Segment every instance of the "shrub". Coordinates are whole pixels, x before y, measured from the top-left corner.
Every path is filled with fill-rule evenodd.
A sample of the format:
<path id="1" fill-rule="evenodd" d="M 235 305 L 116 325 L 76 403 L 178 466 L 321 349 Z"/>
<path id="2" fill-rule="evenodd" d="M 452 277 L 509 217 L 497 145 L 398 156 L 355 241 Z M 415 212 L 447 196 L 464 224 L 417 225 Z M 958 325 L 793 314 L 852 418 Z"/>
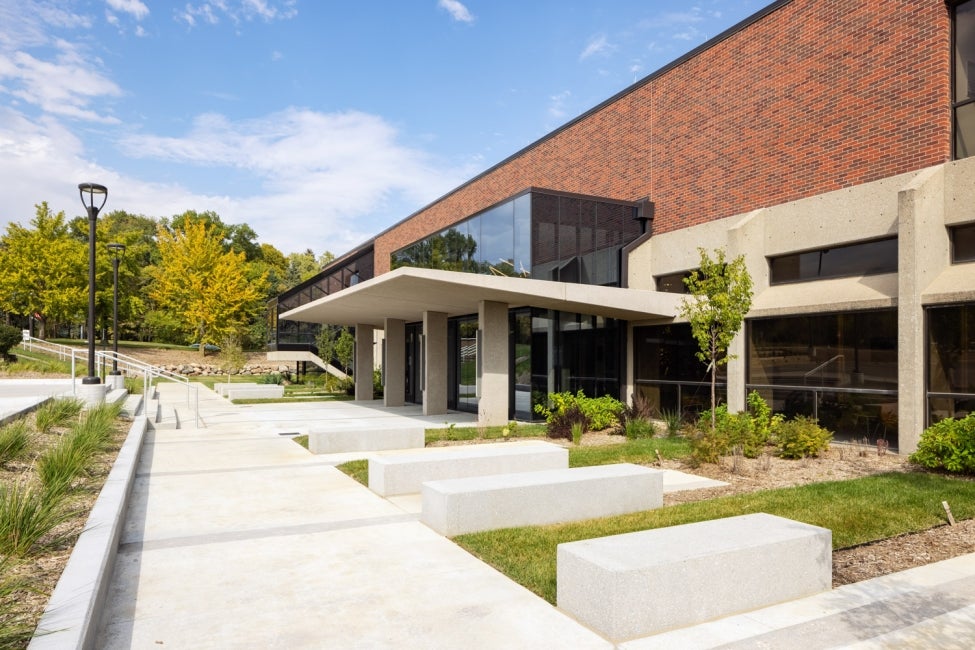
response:
<path id="1" fill-rule="evenodd" d="M 374 369 L 373 374 L 373 396 L 377 399 L 384 396 L 384 387 L 382 377 L 382 371 L 378 369 Z"/>
<path id="2" fill-rule="evenodd" d="M 30 429 L 26 420 L 21 419 L 0 428 L 0 466 L 23 456 L 27 449 L 30 441 Z"/>
<path id="3" fill-rule="evenodd" d="M 660 418 L 665 424 L 668 436 L 676 436 L 680 431 L 682 424 L 682 417 L 679 410 L 673 409 L 675 410 L 663 410 L 660 414 Z"/>
<path id="4" fill-rule="evenodd" d="M 909 457 L 910 461 L 926 468 L 946 471 L 956 473 L 975 474 L 975 414 L 970 414 L 962 419 L 947 418 L 936 423 L 923 432 L 916 451 Z"/>
<path id="5" fill-rule="evenodd" d="M 37 474 L 44 488 L 45 494 L 48 498 L 55 498 L 67 492 L 70 488 L 75 478 L 81 474 L 87 466 L 91 453 L 90 448 L 75 435 L 69 434 L 62 438 L 55 446 L 50 448 L 37 459 L 36 468 Z"/>
<path id="6" fill-rule="evenodd" d="M 584 431 L 593 430 L 601 430 L 618 425 L 625 406 L 622 402 L 607 395 L 599 398 L 589 398 L 581 391 L 574 394 L 570 392 L 550 393 L 547 398 L 552 408 L 536 403 L 535 412 L 545 417 L 550 429 L 549 436 L 555 438 L 563 438 L 571 439 L 571 422 L 579 421 L 584 424 Z M 573 412 L 569 421 L 564 417 L 571 408 Z M 563 426 L 569 426 L 568 432 L 561 431 Z M 553 435 L 553 424 L 559 433 Z"/>
<path id="7" fill-rule="evenodd" d="M 589 430 L 588 423 L 588 419 L 577 404 L 573 404 L 566 407 L 564 411 L 552 414 L 547 423 L 547 436 L 554 439 L 564 439 L 571 440 L 573 429 L 577 426 L 581 428 L 581 432 L 584 433 Z"/>
<path id="8" fill-rule="evenodd" d="M 22 332 L 15 327 L 4 324 L 0 324 L 0 359 L 11 359 L 10 350 L 22 341 Z"/>
<path id="9" fill-rule="evenodd" d="M 571 434 L 572 440 L 575 445 L 581 444 L 582 436 L 584 432 L 583 423 L 577 422 L 572 424 L 571 429 Z"/>
<path id="10" fill-rule="evenodd" d="M 798 416 L 794 419 L 781 423 L 777 432 L 777 445 L 780 457 L 792 459 L 818 455 L 822 451 L 828 449 L 832 436 L 831 432 L 819 426 L 816 420 L 802 416 Z"/>
<path id="11" fill-rule="evenodd" d="M 57 398 L 47 402 L 37 409 L 35 416 L 35 421 L 38 431 L 45 434 L 50 432 L 52 428 L 65 425 L 80 413 L 84 405 L 81 400 L 73 398 Z"/>
<path id="12" fill-rule="evenodd" d="M 279 373 L 271 373 L 259 376 L 256 383 L 266 385 L 270 384 L 275 385 L 281 385 L 284 380 L 283 376 Z"/>
<path id="13" fill-rule="evenodd" d="M 652 422 L 646 419 L 630 418 L 626 420 L 624 427 L 624 433 L 628 439 L 651 438 L 655 435 L 656 430 Z"/>
<path id="14" fill-rule="evenodd" d="M 748 395 L 746 399 L 748 407 L 748 411 L 751 416 L 755 443 L 764 446 L 775 436 L 785 417 L 781 414 L 773 414 L 771 409 L 759 393 L 753 390 Z"/>

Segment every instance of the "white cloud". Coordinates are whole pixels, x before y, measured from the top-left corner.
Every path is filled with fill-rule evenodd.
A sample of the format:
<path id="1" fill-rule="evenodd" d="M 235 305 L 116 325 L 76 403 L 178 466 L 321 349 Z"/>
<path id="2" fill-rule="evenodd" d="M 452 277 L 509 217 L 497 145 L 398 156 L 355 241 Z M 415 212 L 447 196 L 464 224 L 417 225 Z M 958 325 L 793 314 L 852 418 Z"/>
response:
<path id="1" fill-rule="evenodd" d="M 21 50 L 9 54 L 0 52 L 0 82 L 4 83 L 3 91 L 46 112 L 94 122 L 117 123 L 118 119 L 91 109 L 93 99 L 118 96 L 122 93 L 115 83 L 95 70 L 96 61 L 87 60 L 74 45 L 60 39 L 55 43 L 58 53 L 53 61 L 43 61 Z"/>
<path id="2" fill-rule="evenodd" d="M 214 25 L 226 19 L 235 24 L 256 19 L 266 22 L 289 19 L 297 16 L 296 0 L 211 0 L 203 3 L 188 3 L 181 9 L 175 12 L 176 19 L 185 23 L 192 28 L 199 22 Z"/>
<path id="3" fill-rule="evenodd" d="M 438 0 L 438 6 L 446 10 L 452 17 L 456 21 L 460 22 L 473 23 L 475 19 L 466 6 L 458 0 Z"/>
<path id="4" fill-rule="evenodd" d="M 570 91 L 566 90 L 556 95 L 551 96 L 548 111 L 549 116 L 560 121 L 567 116 L 567 112 L 564 105 L 571 95 Z"/>
<path id="5" fill-rule="evenodd" d="M 608 40 L 606 34 L 599 34 L 590 38 L 586 46 L 580 55 L 578 60 L 582 61 L 596 55 L 605 55 L 610 53 L 616 49 Z"/>
<path id="6" fill-rule="evenodd" d="M 139 0 L 106 0 L 106 4 L 113 10 L 129 14 L 137 20 L 142 20 L 150 14 L 149 9 L 144 3 Z"/>

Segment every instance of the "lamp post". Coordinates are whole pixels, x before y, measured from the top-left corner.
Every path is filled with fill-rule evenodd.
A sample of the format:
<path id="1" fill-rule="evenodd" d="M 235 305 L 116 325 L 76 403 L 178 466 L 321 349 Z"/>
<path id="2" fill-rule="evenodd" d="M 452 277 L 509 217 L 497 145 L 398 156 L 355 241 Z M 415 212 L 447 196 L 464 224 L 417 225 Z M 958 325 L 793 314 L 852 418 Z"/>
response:
<path id="1" fill-rule="evenodd" d="M 121 374 L 118 369 L 118 273 L 120 260 L 126 249 L 126 245 L 119 243 L 109 243 L 107 246 L 113 257 L 113 353 L 112 370 L 110 374 L 114 377 Z M 121 386 L 114 385 L 114 389 Z M 116 379 L 112 381 L 120 381 Z"/>
<path id="2" fill-rule="evenodd" d="M 100 385 L 100 379 L 95 373 L 95 283 L 96 220 L 99 212 L 107 200 L 107 187 L 92 183 L 83 183 L 78 185 L 80 197 L 87 211 L 89 222 L 89 301 L 87 328 L 88 344 L 88 376 L 82 379 L 82 385 Z M 100 199 L 100 204 L 95 205 Z"/>

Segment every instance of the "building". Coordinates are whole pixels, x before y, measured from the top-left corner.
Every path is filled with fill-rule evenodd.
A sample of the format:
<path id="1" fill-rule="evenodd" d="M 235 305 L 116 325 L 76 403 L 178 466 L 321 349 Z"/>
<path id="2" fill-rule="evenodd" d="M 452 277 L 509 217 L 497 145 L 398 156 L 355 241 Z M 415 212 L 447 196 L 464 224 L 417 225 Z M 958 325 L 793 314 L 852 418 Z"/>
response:
<path id="1" fill-rule="evenodd" d="M 386 404 L 422 403 L 426 414 L 452 409 L 477 411 L 485 424 L 532 417 L 533 404 L 552 391 L 577 390 L 626 398 L 641 391 L 661 409 L 697 410 L 707 399 L 705 366 L 694 359 L 689 327 L 677 318 L 683 276 L 698 264 L 698 247 L 744 256 L 755 285 L 755 300 L 722 379 L 721 393 L 733 410 L 743 408 L 747 391 L 759 390 L 778 412 L 811 414 L 840 435 L 887 439 L 904 452 L 913 450 L 925 425 L 939 418 L 966 414 L 975 407 L 975 41 L 975 0 L 780 0 L 448 193 L 332 263 L 320 275 L 272 301 L 270 353 L 286 359 L 319 323 L 356 326 L 358 368 L 368 369 L 382 357 Z M 357 397 L 372 397 L 371 372 L 358 372 Z"/>

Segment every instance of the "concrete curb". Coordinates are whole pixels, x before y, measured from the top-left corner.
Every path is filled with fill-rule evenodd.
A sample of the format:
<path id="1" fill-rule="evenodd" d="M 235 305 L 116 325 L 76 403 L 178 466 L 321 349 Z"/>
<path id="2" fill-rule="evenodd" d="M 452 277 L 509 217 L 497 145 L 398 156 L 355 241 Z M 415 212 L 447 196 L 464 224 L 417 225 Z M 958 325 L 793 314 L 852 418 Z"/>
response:
<path id="1" fill-rule="evenodd" d="M 114 464 L 89 516 L 84 529 L 75 546 L 28 647 L 32 650 L 58 649 L 93 649 L 97 635 L 100 613 L 110 584 L 120 537 L 148 423 L 144 415 L 135 418 Z"/>

